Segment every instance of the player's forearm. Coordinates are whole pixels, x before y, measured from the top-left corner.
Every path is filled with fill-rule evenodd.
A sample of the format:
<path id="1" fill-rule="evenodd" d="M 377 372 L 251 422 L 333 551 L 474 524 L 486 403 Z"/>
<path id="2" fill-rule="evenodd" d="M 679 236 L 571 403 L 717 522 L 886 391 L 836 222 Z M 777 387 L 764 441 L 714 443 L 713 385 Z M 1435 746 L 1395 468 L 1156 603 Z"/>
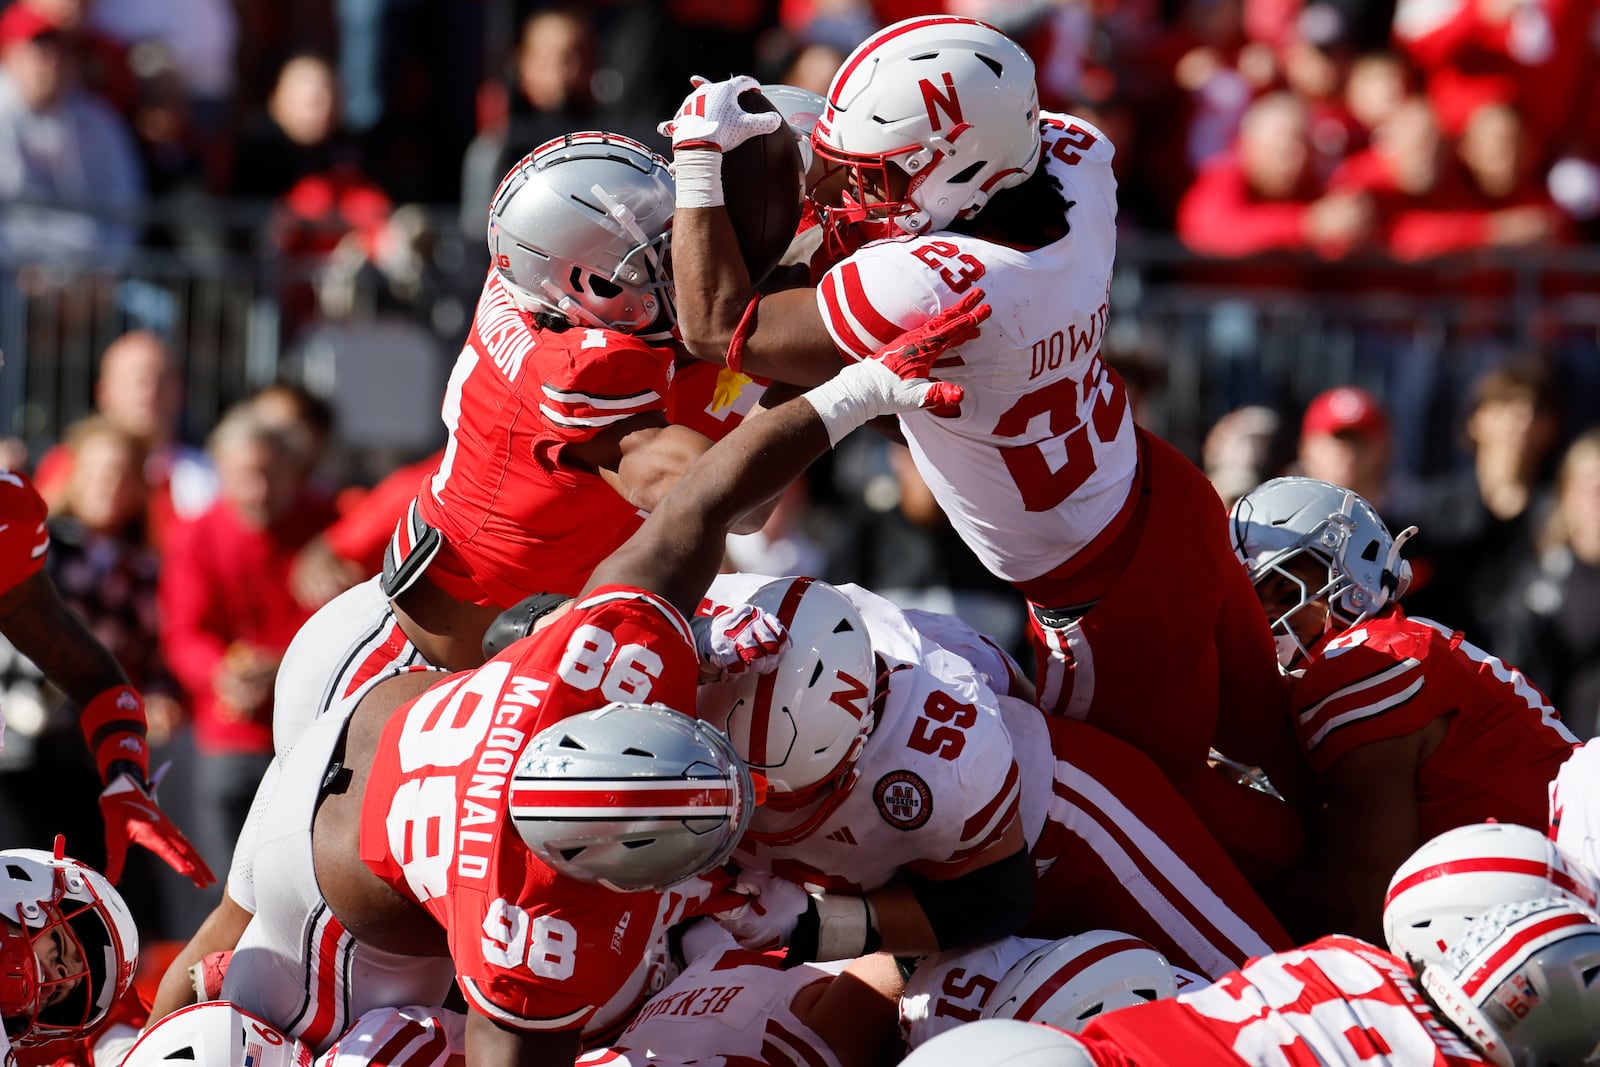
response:
<path id="1" fill-rule="evenodd" d="M 754 292 L 726 209 L 720 206 L 709 208 L 678 208 L 674 214 L 672 262 L 680 333 L 685 347 L 697 358 L 721 364 L 725 362 L 727 350 Z"/>
<path id="2" fill-rule="evenodd" d="M 909 887 L 902 885 L 893 885 L 866 894 L 873 908 L 876 928 L 881 940 L 881 950 L 896 956 L 923 956 L 940 951 L 938 939 L 921 905 Z"/>
<path id="3" fill-rule="evenodd" d="M 0 598 L 0 631 L 80 708 L 106 689 L 130 684 L 119 663 L 91 632 L 83 620 L 62 601 L 47 573 L 40 571 Z"/>
<path id="4" fill-rule="evenodd" d="M 212 953 L 233 951 L 251 918 L 251 913 L 238 905 L 227 893 L 225 888 L 222 901 L 205 920 L 186 946 L 174 959 L 162 976 L 149 1017 L 150 1025 L 180 1008 L 197 1002 L 198 993 L 191 975 L 191 968 Z"/>
<path id="5" fill-rule="evenodd" d="M 815 408 L 800 398 L 745 422 L 693 463 L 633 537 L 595 570 L 587 587 L 614 583 L 638 585 L 658 592 L 687 613 L 692 613 L 721 564 L 725 534 L 754 509 L 768 502 L 830 447 L 828 433 Z"/>

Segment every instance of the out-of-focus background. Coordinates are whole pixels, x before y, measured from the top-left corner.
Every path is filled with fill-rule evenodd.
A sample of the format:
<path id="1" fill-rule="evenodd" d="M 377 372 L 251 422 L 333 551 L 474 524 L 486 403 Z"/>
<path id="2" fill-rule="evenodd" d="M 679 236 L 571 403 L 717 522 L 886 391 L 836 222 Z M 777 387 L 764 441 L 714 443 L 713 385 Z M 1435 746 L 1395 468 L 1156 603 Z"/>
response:
<path id="1" fill-rule="evenodd" d="M 1092 120 L 1116 143 L 1123 233 L 1102 349 L 1133 387 L 1140 419 L 1202 464 L 1229 501 L 1265 477 L 1295 469 L 1360 490 L 1396 528 L 1417 522 L 1410 610 L 1464 629 L 1545 687 L 1580 737 L 1600 730 L 1600 58 L 1600 3 L 1587 0 L 597 0 L 569 6 L 507 0 L 10 0 L 0 29 L 0 463 L 32 474 L 52 507 L 52 575 L 148 696 L 158 753 L 178 762 L 162 800 L 220 871 L 270 749 L 271 676 L 288 637 L 319 603 L 377 567 L 367 539 L 331 526 L 387 473 L 426 460 L 441 445 L 440 398 L 484 276 L 486 203 L 501 175 L 530 148 L 568 129 L 610 128 L 668 150 L 654 129 L 687 92 L 689 76 L 744 73 L 823 91 L 845 54 L 880 25 L 930 10 L 984 17 L 1034 55 L 1043 105 Z M 902 448 L 858 434 L 790 494 L 764 533 L 729 539 L 731 566 L 865 583 L 907 605 L 949 610 L 1020 647 L 1021 601 L 984 573 L 949 529 Z M 0 762 L 0 835 L 30 845 L 43 809 L 86 861 L 98 864 L 94 774 L 59 696 L 8 647 L 0 648 L 0 698 L 11 726 Z M 183 938 L 207 902 L 139 852 L 127 891 L 143 926 Z M 249 610 L 206 615 L 210 582 Z"/>

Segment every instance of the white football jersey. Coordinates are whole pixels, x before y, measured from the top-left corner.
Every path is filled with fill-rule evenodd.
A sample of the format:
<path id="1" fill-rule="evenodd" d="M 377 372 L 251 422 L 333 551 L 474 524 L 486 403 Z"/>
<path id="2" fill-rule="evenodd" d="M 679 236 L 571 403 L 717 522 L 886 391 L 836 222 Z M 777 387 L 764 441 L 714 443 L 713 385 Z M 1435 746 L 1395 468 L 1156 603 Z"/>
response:
<path id="1" fill-rule="evenodd" d="M 978 1020 L 989 996 L 1010 968 L 1035 948 L 1048 944 L 1047 940 L 1012 936 L 968 949 L 940 952 L 921 961 L 907 982 L 900 1000 L 900 1021 L 902 1036 L 910 1050 L 957 1025 Z"/>
<path id="2" fill-rule="evenodd" d="M 1013 582 L 1039 577 L 1063 563 L 1093 539 L 1120 510 L 1133 484 L 1137 455 L 1133 421 L 1122 381 L 1099 356 L 1108 316 L 1108 292 L 1116 246 L 1116 183 L 1112 171 L 1113 146 L 1099 130 L 1080 118 L 1046 113 L 1043 160 L 1069 203 L 1067 237 L 1037 249 L 1022 250 L 946 231 L 868 244 L 831 269 L 817 290 L 822 316 L 836 344 L 851 358 L 867 358 L 897 335 L 957 303 L 974 284 L 982 288 L 993 311 L 978 338 L 940 357 L 935 376 L 961 385 L 965 392 L 959 414 L 948 418 L 917 411 L 899 417 L 919 470 L 960 535 L 992 572 Z"/>
<path id="3" fill-rule="evenodd" d="M 792 1007 L 797 994 L 814 983 L 830 981 L 848 961 L 832 965 L 805 964 L 784 970 L 780 956 L 741 949 L 729 934 L 706 922 L 695 927 L 697 936 L 711 938 L 711 949 L 700 954 L 671 982 L 647 1002 L 613 1044 L 613 1050 L 649 1056 L 649 1062 L 705 1059 L 720 1056 L 754 1058 L 767 1063 L 793 1062 L 818 1067 L 838 1067 L 838 1059 L 829 1046 L 796 1015 Z"/>
<path id="4" fill-rule="evenodd" d="M 1590 871 L 1600 877 L 1600 739 L 1593 739 L 1578 747 L 1562 765 L 1550 786 L 1550 833 L 1557 846 L 1569 856 L 1579 861 Z"/>
<path id="5" fill-rule="evenodd" d="M 767 870 L 811 888 L 858 893 L 883 886 L 906 864 L 961 864 L 998 841 L 1018 813 L 1021 785 L 1009 735 L 997 711 L 998 699 L 966 661 L 924 639 L 892 604 L 856 585 L 838 587 L 863 616 L 874 648 L 887 670 L 887 692 L 873 701 L 878 720 L 856 765 L 857 775 L 846 796 L 804 838 L 779 844 L 746 836 L 736 856 L 747 869 Z M 751 575 L 719 575 L 706 598 L 717 607 L 737 604 L 771 578 Z M 767 822 L 759 808 L 752 828 L 771 832 L 808 821 L 809 811 L 784 823 Z"/>

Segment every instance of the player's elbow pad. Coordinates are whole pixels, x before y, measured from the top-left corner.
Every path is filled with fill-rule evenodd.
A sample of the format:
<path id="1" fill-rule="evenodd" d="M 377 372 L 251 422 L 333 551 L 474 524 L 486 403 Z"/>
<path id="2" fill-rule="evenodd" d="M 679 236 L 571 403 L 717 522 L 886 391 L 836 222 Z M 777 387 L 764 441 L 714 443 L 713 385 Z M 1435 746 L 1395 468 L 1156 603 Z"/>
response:
<path id="1" fill-rule="evenodd" d="M 1027 849 L 1023 848 L 1004 859 L 950 880 L 933 880 L 909 873 L 907 882 L 925 915 L 941 950 L 965 948 L 1018 933 L 1028 921 L 1033 904 L 1034 870 Z"/>

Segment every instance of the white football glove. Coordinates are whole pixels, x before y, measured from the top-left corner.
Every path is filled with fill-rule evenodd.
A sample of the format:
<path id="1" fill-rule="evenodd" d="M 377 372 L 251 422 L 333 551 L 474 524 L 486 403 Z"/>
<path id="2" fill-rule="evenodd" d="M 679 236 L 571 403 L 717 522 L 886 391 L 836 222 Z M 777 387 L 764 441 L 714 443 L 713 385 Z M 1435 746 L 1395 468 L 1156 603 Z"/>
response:
<path id="1" fill-rule="evenodd" d="M 743 872 L 731 890 L 748 895 L 747 902 L 733 909 L 715 913 L 713 917 L 745 948 L 757 951 L 767 951 L 786 946 L 798 923 L 811 907 L 811 898 L 800 885 L 766 872 Z"/>
<path id="2" fill-rule="evenodd" d="M 759 674 L 767 673 L 776 668 L 780 656 L 789 643 L 789 635 L 777 617 L 755 606 L 747 604 L 715 613 L 704 628 L 695 628 L 697 649 L 702 665 L 715 673 L 719 680 L 740 676 L 751 670 Z"/>
<path id="3" fill-rule="evenodd" d="M 753 137 L 772 133 L 783 124 L 783 117 L 776 111 L 756 114 L 745 111 L 738 101 L 740 93 L 761 87 L 755 79 L 746 74 L 715 83 L 697 75 L 690 79 L 694 89 L 686 98 L 674 118 L 660 124 L 657 130 L 662 136 L 671 137 L 675 153 L 682 149 L 712 149 L 719 152 L 727 152 Z"/>
<path id="4" fill-rule="evenodd" d="M 880 348 L 871 358 L 850 364 L 828 381 L 803 394 L 820 418 L 834 446 L 851 431 L 876 417 L 925 409 L 938 416 L 958 415 L 963 392 L 959 384 L 930 379 L 934 364 L 943 353 L 976 338 L 992 309 L 983 300 L 983 290 L 974 287 L 956 304 Z"/>

